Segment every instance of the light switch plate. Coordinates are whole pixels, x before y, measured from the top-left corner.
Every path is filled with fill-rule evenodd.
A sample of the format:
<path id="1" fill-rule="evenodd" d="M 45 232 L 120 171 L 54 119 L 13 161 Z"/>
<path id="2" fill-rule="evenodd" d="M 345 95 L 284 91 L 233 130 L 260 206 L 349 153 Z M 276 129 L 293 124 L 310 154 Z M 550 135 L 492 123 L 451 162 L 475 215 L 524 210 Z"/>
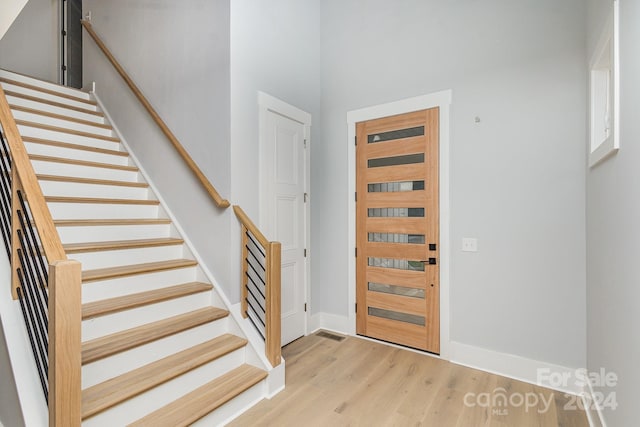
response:
<path id="1" fill-rule="evenodd" d="M 462 251 L 467 252 L 477 252 L 477 239 L 475 238 L 463 238 L 462 241 Z"/>

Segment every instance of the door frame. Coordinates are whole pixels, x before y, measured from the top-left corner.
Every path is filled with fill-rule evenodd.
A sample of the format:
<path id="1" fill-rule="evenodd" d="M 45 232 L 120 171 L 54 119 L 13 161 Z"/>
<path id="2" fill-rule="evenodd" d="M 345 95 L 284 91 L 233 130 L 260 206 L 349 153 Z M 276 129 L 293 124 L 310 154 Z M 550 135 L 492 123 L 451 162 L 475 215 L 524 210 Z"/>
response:
<path id="1" fill-rule="evenodd" d="M 439 107 L 439 186 L 440 236 L 440 358 L 450 360 L 450 255 L 451 251 L 450 232 L 450 196 L 449 192 L 450 178 L 450 108 L 452 101 L 452 89 L 373 106 L 347 112 L 348 137 L 347 141 L 348 153 L 348 234 L 346 255 L 348 260 L 348 279 L 349 283 L 348 298 L 349 316 L 349 334 L 356 335 L 356 261 L 355 257 L 356 237 L 356 204 L 354 195 L 356 190 L 356 123 L 390 116 Z"/>
<path id="2" fill-rule="evenodd" d="M 267 194 L 266 175 L 267 167 L 266 163 L 267 141 L 267 113 L 272 112 L 302 124 L 304 128 L 305 147 L 304 152 L 305 159 L 304 163 L 304 191 L 307 195 L 306 203 L 304 203 L 304 245 L 308 253 L 304 261 L 304 281 L 303 290 L 306 309 L 304 320 L 304 332 L 306 336 L 309 332 L 311 305 L 310 300 L 311 291 L 310 264 L 312 254 L 310 250 L 310 208 L 311 204 L 310 189 L 310 165 L 311 143 L 311 132 L 312 118 L 311 114 L 262 91 L 258 91 L 259 127 L 259 169 L 258 173 L 259 181 L 259 228 L 264 231 L 266 225 L 273 220 L 273 212 L 267 212 L 267 199 L 275 195 Z M 273 236 L 267 235 L 268 240 Z"/>

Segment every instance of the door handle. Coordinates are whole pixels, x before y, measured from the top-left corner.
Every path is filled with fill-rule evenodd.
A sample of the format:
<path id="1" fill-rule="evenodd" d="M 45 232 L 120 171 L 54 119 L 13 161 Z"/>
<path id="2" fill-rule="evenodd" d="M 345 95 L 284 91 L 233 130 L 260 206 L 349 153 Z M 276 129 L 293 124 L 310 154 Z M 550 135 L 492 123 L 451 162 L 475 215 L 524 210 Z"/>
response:
<path id="1" fill-rule="evenodd" d="M 426 260 L 423 260 L 419 261 L 430 265 L 436 265 L 437 263 L 436 258 L 430 258 Z"/>

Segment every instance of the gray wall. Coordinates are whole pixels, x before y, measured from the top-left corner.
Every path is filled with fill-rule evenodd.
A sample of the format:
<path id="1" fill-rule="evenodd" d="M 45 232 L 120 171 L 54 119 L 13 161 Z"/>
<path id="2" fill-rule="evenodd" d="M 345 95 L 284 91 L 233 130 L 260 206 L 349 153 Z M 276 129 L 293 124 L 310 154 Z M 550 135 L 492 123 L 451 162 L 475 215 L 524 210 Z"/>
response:
<path id="1" fill-rule="evenodd" d="M 473 1 L 401 0 L 327 0 L 322 6 L 322 143 L 313 153 L 312 277 L 314 310 L 347 316 L 348 281 L 346 252 L 347 224 L 347 142 L 346 113 L 351 110 L 446 89 L 453 89 L 451 156 L 451 228 L 452 244 L 451 299 L 451 340 L 571 367 L 585 366 L 585 169 L 585 3 L 579 0 Z M 461 253 L 461 237 L 478 237 L 479 253 Z M 473 123 L 476 116 L 481 117 L 481 124 Z"/>
<path id="2" fill-rule="evenodd" d="M 234 204 L 239 204 L 255 223 L 259 225 L 259 179 L 258 110 L 257 97 L 258 91 L 263 91 L 311 114 L 314 125 L 320 122 L 320 0 L 301 1 L 297 0 L 233 0 L 231 4 L 231 122 L 232 196 Z M 240 270 L 239 264 L 240 256 L 239 241 L 235 234 L 240 235 L 239 227 L 234 223 L 233 232 L 232 273 Z M 321 144 L 319 126 L 312 126 L 312 158 Z"/>
<path id="3" fill-rule="evenodd" d="M 640 0 L 620 0 L 620 151 L 613 157 L 587 171 L 587 242 L 588 302 L 587 309 L 588 343 L 587 360 L 589 370 L 597 372 L 602 368 L 618 375 L 617 387 L 598 389 L 606 395 L 615 392 L 619 407 L 615 410 L 605 409 L 606 422 L 611 426 L 628 426 L 637 424 L 637 404 L 640 397 L 637 386 L 640 381 L 640 371 L 638 367 L 638 357 L 640 346 L 637 329 L 640 324 L 640 311 L 638 307 L 640 299 L 640 265 L 637 259 L 639 251 L 638 242 L 640 238 L 640 199 L 637 192 L 640 187 L 640 123 L 637 118 L 640 107 L 640 57 L 637 50 L 640 45 Z M 599 36 L 611 2 L 603 0 L 590 0 L 589 5 L 589 47 L 593 47 Z"/>
<path id="4" fill-rule="evenodd" d="M 229 65 L 229 0 L 189 0 L 177 2 L 168 0 L 110 1 L 84 0 L 83 11 L 91 11 L 94 28 L 166 122 L 222 196 L 230 197 L 230 119 L 229 104 L 230 88 Z M 217 209 L 163 135 L 159 131 L 91 39 L 84 35 L 84 84 L 89 88 L 92 81 L 97 82 L 97 92 L 138 157 L 208 266 L 227 294 L 233 293 L 231 286 L 229 266 L 229 248 L 231 211 Z"/>
<path id="5" fill-rule="evenodd" d="M 9 427 L 16 427 L 24 425 L 13 374 L 7 349 L 2 322 L 0 322 L 0 413 L 0 424 Z"/>
<path id="6" fill-rule="evenodd" d="M 53 82 L 58 82 L 59 47 L 58 30 L 58 0 L 29 0 L 5 35 L 0 41 L 0 67 Z"/>

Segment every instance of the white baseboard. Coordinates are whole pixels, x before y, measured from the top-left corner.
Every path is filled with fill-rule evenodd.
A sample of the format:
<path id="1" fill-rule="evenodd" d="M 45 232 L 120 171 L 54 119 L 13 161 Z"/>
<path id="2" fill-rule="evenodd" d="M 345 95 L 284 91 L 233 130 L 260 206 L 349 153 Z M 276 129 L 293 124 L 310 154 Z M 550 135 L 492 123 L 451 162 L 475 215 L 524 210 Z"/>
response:
<path id="1" fill-rule="evenodd" d="M 586 383 L 582 397 L 583 403 L 587 417 L 590 427 L 607 427 L 601 407 L 596 403 L 597 401 L 594 396 L 594 391 L 590 383 Z"/>
<path id="2" fill-rule="evenodd" d="M 456 342 L 450 342 L 450 361 L 454 363 L 544 387 L 574 395 L 581 395 L 583 391 L 583 384 L 576 376 L 577 368 L 571 368 L 510 354 L 504 353 Z M 562 382 L 552 380 L 555 378 L 565 378 Z M 543 375 L 538 374 L 542 371 Z"/>
<path id="3" fill-rule="evenodd" d="M 346 335 L 351 335 L 350 330 L 350 322 L 348 316 L 343 316 L 321 312 L 322 313 L 317 313 L 311 316 L 308 323 L 309 327 L 308 334 L 313 333 L 320 329 L 324 329 Z"/>

